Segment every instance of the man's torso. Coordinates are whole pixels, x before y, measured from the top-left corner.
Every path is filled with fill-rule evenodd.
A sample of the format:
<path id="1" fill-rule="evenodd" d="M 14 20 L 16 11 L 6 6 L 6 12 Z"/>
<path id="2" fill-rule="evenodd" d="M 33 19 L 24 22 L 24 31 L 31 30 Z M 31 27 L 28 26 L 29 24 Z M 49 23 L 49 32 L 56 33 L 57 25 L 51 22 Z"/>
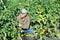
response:
<path id="1" fill-rule="evenodd" d="M 17 18 L 17 20 L 19 23 L 20 25 L 21 23 L 21 28 L 25 29 L 29 28 L 30 23 L 30 19 L 29 16 L 26 16 L 24 22 L 23 19 L 22 20 L 20 14 Z"/>

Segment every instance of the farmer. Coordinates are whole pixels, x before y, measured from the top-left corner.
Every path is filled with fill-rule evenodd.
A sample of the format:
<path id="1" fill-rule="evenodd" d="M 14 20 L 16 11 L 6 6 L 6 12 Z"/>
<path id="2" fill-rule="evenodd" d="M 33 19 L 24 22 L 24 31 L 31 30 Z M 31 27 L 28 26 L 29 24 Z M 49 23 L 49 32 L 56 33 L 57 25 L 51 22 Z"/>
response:
<path id="1" fill-rule="evenodd" d="M 21 12 L 21 16 L 20 14 L 17 18 L 18 23 L 19 21 L 19 26 L 21 27 L 24 32 L 25 35 L 22 37 L 22 40 L 34 40 L 34 36 L 33 33 L 34 35 L 34 30 L 30 28 L 30 18 L 27 14 L 27 10 L 26 9 L 22 9 Z"/>

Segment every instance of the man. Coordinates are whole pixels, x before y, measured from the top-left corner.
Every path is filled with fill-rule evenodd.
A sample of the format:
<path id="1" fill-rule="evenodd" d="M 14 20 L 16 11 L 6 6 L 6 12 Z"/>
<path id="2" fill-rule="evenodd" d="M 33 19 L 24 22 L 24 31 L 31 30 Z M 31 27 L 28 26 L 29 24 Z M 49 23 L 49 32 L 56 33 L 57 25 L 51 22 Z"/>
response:
<path id="1" fill-rule="evenodd" d="M 22 29 L 23 31 L 24 29 L 24 34 L 25 34 L 22 38 L 22 40 L 34 40 L 34 35 L 33 37 L 34 31 L 34 30 L 30 28 L 30 18 L 27 14 L 27 10 L 26 9 L 22 9 L 21 12 L 21 16 L 20 14 L 17 18 L 18 23 L 19 21 L 19 25 Z"/>

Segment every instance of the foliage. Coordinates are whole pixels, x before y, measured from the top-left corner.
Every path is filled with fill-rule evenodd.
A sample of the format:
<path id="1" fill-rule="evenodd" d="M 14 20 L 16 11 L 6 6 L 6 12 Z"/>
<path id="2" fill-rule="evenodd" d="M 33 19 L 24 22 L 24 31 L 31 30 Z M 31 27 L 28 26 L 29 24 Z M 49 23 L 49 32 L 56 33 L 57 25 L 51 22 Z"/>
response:
<path id="1" fill-rule="evenodd" d="M 12 40 L 19 40 L 20 36 L 21 36 L 21 32 L 22 31 L 21 28 L 18 25 L 17 21 L 16 21 L 16 17 L 20 14 L 20 11 L 22 8 L 26 8 L 28 10 L 28 14 L 31 17 L 31 24 L 30 24 L 31 28 L 33 28 L 35 30 L 35 35 L 37 39 L 40 38 L 41 36 L 45 35 L 45 31 L 48 30 L 48 32 L 50 32 L 50 35 L 53 37 L 54 37 L 56 34 L 57 36 L 60 37 L 60 36 L 58 36 L 58 35 L 60 35 L 60 31 L 59 31 L 60 29 L 57 28 L 60 27 L 60 0 L 2 0 L 3 1 L 3 3 L 0 1 L 0 39 L 2 39 L 2 40 L 11 40 L 12 39 Z M 6 6 L 6 9 L 5 6 Z M 59 34 L 57 35 L 57 34 Z M 57 31 L 58 30 L 58 31 Z"/>

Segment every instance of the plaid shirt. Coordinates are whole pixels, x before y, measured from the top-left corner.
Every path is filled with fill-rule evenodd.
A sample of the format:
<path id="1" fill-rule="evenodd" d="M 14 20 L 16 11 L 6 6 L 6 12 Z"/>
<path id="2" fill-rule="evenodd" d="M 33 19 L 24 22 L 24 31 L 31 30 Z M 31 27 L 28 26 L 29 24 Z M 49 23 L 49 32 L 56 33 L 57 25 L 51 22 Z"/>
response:
<path id="1" fill-rule="evenodd" d="M 19 23 L 20 27 L 24 29 L 28 29 L 30 24 L 30 20 L 29 16 L 26 16 L 25 20 L 23 21 L 20 16 L 20 14 L 17 18 L 17 20 Z"/>

